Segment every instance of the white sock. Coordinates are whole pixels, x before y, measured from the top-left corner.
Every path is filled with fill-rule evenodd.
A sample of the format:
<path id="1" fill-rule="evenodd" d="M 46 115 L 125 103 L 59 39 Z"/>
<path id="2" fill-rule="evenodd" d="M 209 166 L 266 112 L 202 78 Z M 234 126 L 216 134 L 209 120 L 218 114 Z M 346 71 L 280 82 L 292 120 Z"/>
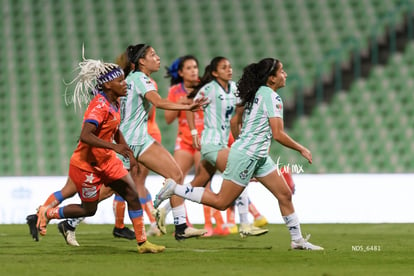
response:
<path id="1" fill-rule="evenodd" d="M 83 217 L 79 217 L 81 218 L 71 218 L 67 219 L 67 222 L 71 227 L 76 228 L 85 218 Z"/>
<path id="2" fill-rule="evenodd" d="M 287 216 L 283 216 L 283 218 L 287 227 L 289 231 L 291 236 L 291 240 L 295 241 L 303 238 L 302 235 L 299 220 L 297 215 L 295 214 L 297 213 L 293 213 Z"/>
<path id="3" fill-rule="evenodd" d="M 188 199 L 197 203 L 200 203 L 201 201 L 202 196 L 204 192 L 205 188 L 201 187 L 192 187 L 190 183 L 181 185 L 177 184 L 175 188 L 174 193 L 175 194 L 186 199 Z"/>
<path id="4" fill-rule="evenodd" d="M 238 209 L 240 221 L 240 224 L 249 224 L 248 217 L 248 212 L 249 214 L 248 207 L 248 198 L 246 190 L 244 190 L 236 200 L 236 205 Z"/>
<path id="5" fill-rule="evenodd" d="M 167 202 L 166 200 L 166 204 L 161 208 L 164 208 L 165 209 L 165 213 L 168 214 L 171 210 L 172 209 L 169 199 Z"/>
<path id="6" fill-rule="evenodd" d="M 249 224 L 248 215 L 248 213 L 242 213 L 244 214 L 240 213 L 239 214 L 240 224 Z M 240 210 L 238 211 L 240 212 Z"/>
<path id="7" fill-rule="evenodd" d="M 181 205 L 173 208 L 172 209 L 173 217 L 174 221 L 174 225 L 186 224 L 186 213 L 184 204 Z"/>

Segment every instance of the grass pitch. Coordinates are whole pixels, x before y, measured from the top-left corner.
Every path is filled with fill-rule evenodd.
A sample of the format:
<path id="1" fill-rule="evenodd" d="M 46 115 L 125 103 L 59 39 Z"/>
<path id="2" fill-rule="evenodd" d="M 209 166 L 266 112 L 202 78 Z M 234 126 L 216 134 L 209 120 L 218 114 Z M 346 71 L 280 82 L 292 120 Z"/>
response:
<path id="1" fill-rule="evenodd" d="M 0 225 L 0 275 L 109 275 L 114 276 L 135 275 L 414 275 L 414 224 L 302 224 L 302 233 L 312 233 L 311 242 L 323 246 L 326 251 L 318 252 L 289 250 L 289 233 L 284 225 L 269 225 L 269 234 L 262 236 L 242 239 L 237 235 L 191 239 L 178 243 L 172 236 L 173 226 L 168 226 L 169 234 L 161 237 L 150 237 L 149 241 L 167 246 L 166 252 L 159 254 L 137 254 L 135 241 L 113 238 L 112 233 L 112 225 L 91 225 L 81 224 L 77 231 L 77 238 L 82 247 L 71 247 L 66 245 L 55 224 L 48 226 L 48 234 L 38 242 L 32 241 L 27 225 Z"/>

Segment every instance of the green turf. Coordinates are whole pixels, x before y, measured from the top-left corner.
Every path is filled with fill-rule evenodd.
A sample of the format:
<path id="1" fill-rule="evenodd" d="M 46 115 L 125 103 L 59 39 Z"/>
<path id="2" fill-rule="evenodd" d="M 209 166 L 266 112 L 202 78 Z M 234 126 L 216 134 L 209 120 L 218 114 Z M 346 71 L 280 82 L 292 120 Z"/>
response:
<path id="1" fill-rule="evenodd" d="M 414 275 L 414 224 L 314 224 L 302 225 L 302 233 L 312 233 L 311 241 L 326 248 L 325 252 L 295 251 L 289 250 L 289 234 L 284 225 L 268 225 L 270 230 L 267 235 L 242 239 L 237 235 L 192 239 L 177 243 L 171 234 L 161 237 L 149 238 L 153 242 L 167 246 L 165 253 L 155 255 L 149 254 L 141 255 L 137 253 L 134 241 L 112 238 L 112 225 L 89 225 L 83 224 L 78 228 L 77 238 L 82 247 L 75 248 L 67 246 L 57 230 L 56 223 L 48 226 L 48 235 L 35 243 L 30 236 L 26 225 L 0 225 L 0 275 L 110 275 L 114 276 L 135 275 L 296 275 Z M 170 234 L 173 229 L 169 227 Z"/>

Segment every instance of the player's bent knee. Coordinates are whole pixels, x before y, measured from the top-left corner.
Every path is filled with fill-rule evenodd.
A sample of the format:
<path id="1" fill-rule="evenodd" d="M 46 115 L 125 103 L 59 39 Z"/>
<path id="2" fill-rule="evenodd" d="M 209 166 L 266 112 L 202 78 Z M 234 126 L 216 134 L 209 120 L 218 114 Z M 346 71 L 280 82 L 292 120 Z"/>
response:
<path id="1" fill-rule="evenodd" d="M 171 177 L 175 182 L 180 184 L 183 183 L 183 175 L 181 171 L 178 171 L 174 173 Z"/>
<path id="2" fill-rule="evenodd" d="M 85 210 L 85 216 L 94 216 L 97 210 L 98 209 L 89 209 Z"/>
<path id="3" fill-rule="evenodd" d="M 279 197 L 277 198 L 279 202 L 288 203 L 288 202 L 292 202 L 292 194 L 290 193 L 286 193 L 279 195 Z"/>

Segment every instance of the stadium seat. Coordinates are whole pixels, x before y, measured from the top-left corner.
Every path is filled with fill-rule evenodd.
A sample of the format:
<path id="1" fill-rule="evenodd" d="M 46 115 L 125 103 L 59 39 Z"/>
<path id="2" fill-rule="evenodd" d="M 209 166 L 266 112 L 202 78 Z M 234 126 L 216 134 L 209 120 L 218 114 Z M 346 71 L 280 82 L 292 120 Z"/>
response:
<path id="1" fill-rule="evenodd" d="M 0 68 L 0 101 L 2 129 L 6 127 L 20 126 L 18 133 L 12 132 L 7 137 L 12 141 L 18 141 L 18 146 L 1 146 L 0 156 L 8 162 L 0 164 L 0 175 L 60 175 L 66 173 L 67 159 L 76 145 L 79 133 L 82 114 L 75 113 L 72 107 L 65 107 L 63 96 L 65 87 L 62 80 L 71 80 L 73 70 L 80 58 L 81 44 L 85 43 L 87 57 L 98 58 L 110 61 L 128 45 L 143 42 L 153 44 L 161 58 L 162 68 L 154 76 L 162 96 L 167 97 L 168 87 L 164 67 L 180 55 L 193 54 L 199 58 L 202 75 L 205 65 L 216 55 L 222 55 L 231 59 L 234 72 L 234 80 L 241 76 L 243 67 L 249 63 L 268 56 L 281 58 L 290 77 L 287 87 L 279 91 L 286 105 L 294 105 L 295 91 L 299 85 L 306 88 L 312 87 L 318 73 L 330 74 L 334 60 L 347 61 L 354 46 L 349 40 L 355 38 L 361 48 L 367 47 L 373 33 L 383 34 L 387 22 L 392 19 L 398 23 L 402 21 L 403 11 L 409 9 L 406 0 L 382 1 L 378 0 L 318 1 L 293 0 L 231 1 L 119 1 L 102 0 L 92 1 L 14 1 L 2 0 L 3 11 L 9 11 L 0 20 L 0 36 L 7 46 L 0 53 L 0 62 L 7 65 Z M 403 128 L 408 129 L 414 127 L 412 122 L 414 95 L 405 91 L 412 91 L 414 75 L 413 64 L 414 47 L 411 43 L 403 55 L 392 60 L 390 66 L 376 69 L 363 84 L 355 84 L 347 97 L 339 93 L 331 103 L 293 126 L 289 131 L 299 140 L 313 148 L 318 165 L 305 167 L 311 172 L 336 172 L 358 170 L 377 171 L 387 167 L 386 163 L 378 161 L 363 166 L 361 160 L 382 158 L 376 149 L 387 146 L 383 143 L 367 145 L 368 154 L 364 155 L 353 135 L 341 134 L 344 129 L 356 129 L 361 136 L 376 139 L 381 135 L 374 129 L 384 124 L 395 137 Z M 158 111 L 157 116 L 163 135 L 164 144 L 171 152 L 174 146 L 176 127 L 164 124 L 163 111 Z M 28 148 L 27 153 L 19 152 L 15 148 L 31 142 L 43 132 L 48 133 L 39 149 Z M 302 162 L 302 157 L 292 150 L 277 149 L 289 162 Z M 403 123 L 398 126 L 390 116 L 385 115 L 391 108 L 400 110 Z M 10 114 L 16 114 L 16 122 L 8 125 L 3 123 Z M 403 157 L 404 162 L 397 169 L 405 171 L 411 163 Z M 35 118 L 41 120 L 42 129 L 32 129 Z M 39 153 L 48 162 L 37 162 Z M 346 152 L 345 156 L 338 159 L 342 149 Z M 11 108 L 16 108 L 19 112 L 12 113 Z M 61 123 L 64 127 L 56 128 Z"/>

